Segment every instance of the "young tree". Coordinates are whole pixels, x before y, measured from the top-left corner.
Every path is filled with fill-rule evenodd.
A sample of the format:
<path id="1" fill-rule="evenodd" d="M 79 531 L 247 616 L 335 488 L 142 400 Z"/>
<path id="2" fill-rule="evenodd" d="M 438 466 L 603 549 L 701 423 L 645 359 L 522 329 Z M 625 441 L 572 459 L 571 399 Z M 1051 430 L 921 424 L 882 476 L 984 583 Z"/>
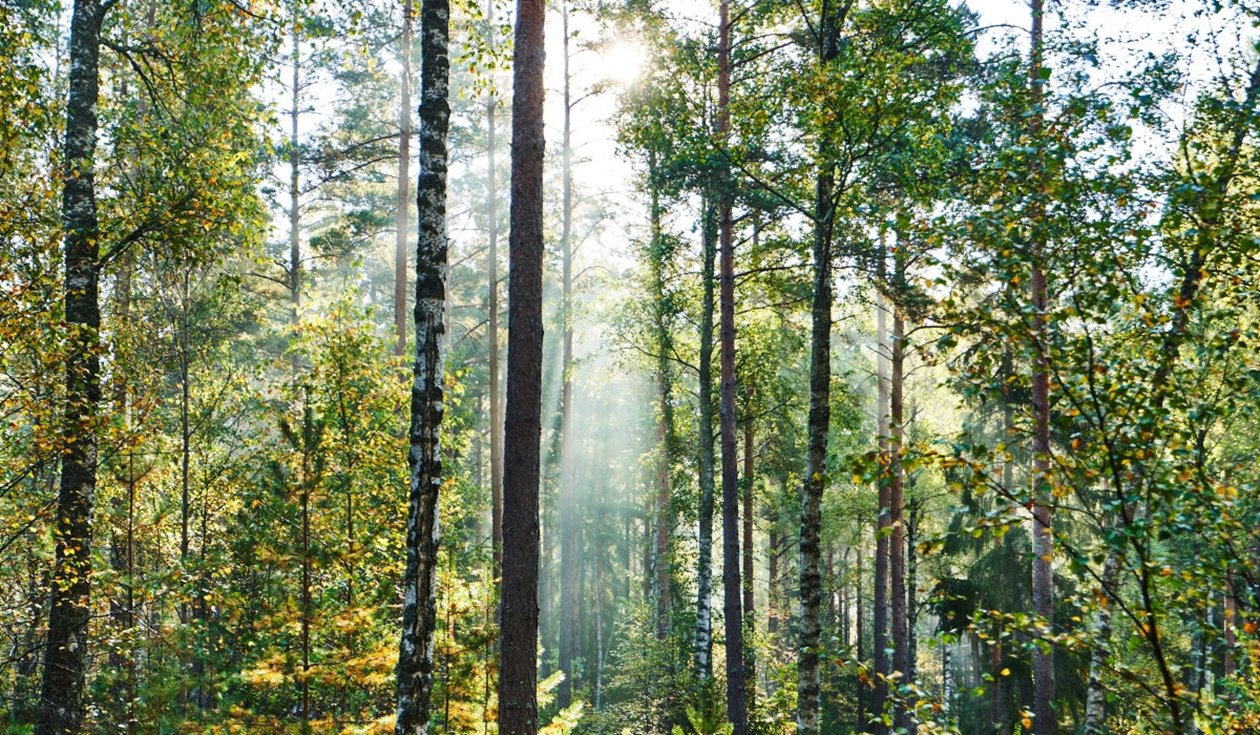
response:
<path id="1" fill-rule="evenodd" d="M 411 64 L 412 52 L 413 5 L 412 0 L 403 0 L 401 12 L 401 33 L 399 42 L 401 66 L 400 76 L 399 113 L 398 173 L 395 221 L 394 293 L 395 355 L 401 358 L 405 353 L 407 338 L 407 314 L 406 309 L 408 260 L 407 256 L 410 204 L 410 146 L 412 130 L 411 92 L 412 78 Z"/>
<path id="2" fill-rule="evenodd" d="M 1044 214 L 1042 168 L 1034 156 L 1030 180 L 1033 189 L 1029 217 L 1031 274 L 1030 279 L 1031 333 L 1037 346 L 1031 381 L 1031 400 L 1033 409 L 1032 480 L 1033 545 L 1032 576 L 1033 611 L 1039 618 L 1046 631 L 1051 633 L 1054 619 L 1053 574 L 1054 541 L 1052 523 L 1051 463 L 1049 390 L 1050 382 L 1046 317 L 1048 306 L 1048 292 L 1043 262 L 1045 247 L 1043 236 L 1037 232 Z M 1044 122 L 1043 29 L 1045 0 L 1031 0 L 1028 133 L 1033 146 L 1038 146 Z M 1052 735 L 1056 730 L 1054 707 L 1055 676 L 1053 647 L 1037 646 L 1032 651 L 1034 694 L 1034 726 L 1036 735 Z"/>

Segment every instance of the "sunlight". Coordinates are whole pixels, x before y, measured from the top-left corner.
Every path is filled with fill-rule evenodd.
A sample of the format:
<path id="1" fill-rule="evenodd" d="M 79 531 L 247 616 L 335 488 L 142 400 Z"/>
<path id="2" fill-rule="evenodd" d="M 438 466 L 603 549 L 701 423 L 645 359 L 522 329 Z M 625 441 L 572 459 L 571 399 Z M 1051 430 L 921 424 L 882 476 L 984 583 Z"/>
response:
<path id="1" fill-rule="evenodd" d="M 640 77 L 646 64 L 646 56 L 644 46 L 633 40 L 621 39 L 613 42 L 602 49 L 599 55 L 598 67 L 599 75 L 603 81 L 622 86 L 633 85 Z"/>

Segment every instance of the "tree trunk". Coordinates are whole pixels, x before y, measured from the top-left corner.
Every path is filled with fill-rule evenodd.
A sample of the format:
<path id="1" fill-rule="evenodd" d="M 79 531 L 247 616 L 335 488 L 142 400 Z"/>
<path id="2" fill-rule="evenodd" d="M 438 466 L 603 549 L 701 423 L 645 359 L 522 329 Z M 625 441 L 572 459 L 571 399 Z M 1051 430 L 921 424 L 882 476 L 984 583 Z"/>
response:
<path id="1" fill-rule="evenodd" d="M 907 568 L 906 591 L 907 625 L 907 681 L 916 682 L 917 654 L 918 643 L 916 634 L 918 615 L 916 600 L 918 575 L 918 552 L 916 547 L 918 542 L 921 516 L 921 505 L 913 498 L 908 502 L 909 513 L 906 525 L 906 540 Z M 910 492 L 914 488 L 912 479 L 907 475 Z M 914 411 L 913 406 L 910 412 L 913 417 Z"/>
<path id="2" fill-rule="evenodd" d="M 855 572 L 856 576 L 855 597 L 856 616 L 855 633 L 855 661 L 865 663 L 864 637 L 865 631 L 864 612 L 864 600 L 862 592 L 863 574 L 863 560 L 862 547 L 859 542 L 856 551 L 856 557 Z M 856 693 L 856 713 L 855 730 L 860 732 L 867 726 L 865 713 L 866 699 L 866 687 L 859 682 Z"/>
<path id="3" fill-rule="evenodd" d="M 398 358 L 405 355 L 407 336 L 407 274 L 408 266 L 407 249 L 409 228 L 410 198 L 410 146 L 412 119 L 410 95 L 412 80 L 411 72 L 413 7 L 412 0 L 403 0 L 400 46 L 400 54 L 402 65 L 400 80 L 398 171 L 395 228 L 394 316 L 396 341 L 394 353 Z"/>
<path id="4" fill-rule="evenodd" d="M 539 500 L 541 420 L 543 211 L 543 162 L 545 142 L 543 126 L 544 4 L 541 0 L 518 0 L 514 52 L 514 78 L 510 250 L 508 389 L 505 423 L 505 466 L 512 468 L 504 483 L 504 550 L 501 619 L 502 636 L 499 693 L 499 735 L 533 735 L 537 730 L 536 661 L 538 627 Z"/>
<path id="5" fill-rule="evenodd" d="M 97 468 L 97 441 L 95 426 L 101 394 L 99 352 L 100 311 L 98 297 L 100 231 L 97 217 L 93 157 L 96 149 L 100 32 L 107 6 L 98 0 L 75 0 L 71 21 L 70 64 L 63 157 L 64 163 L 62 213 L 65 279 L 64 305 L 68 334 L 61 476 L 56 507 L 54 571 L 41 696 L 42 704 L 36 735 L 77 735 L 83 727 L 83 704 L 90 616 L 92 517 Z"/>
<path id="6" fill-rule="evenodd" d="M 717 225 L 713 202 L 707 199 L 702 202 L 702 300 L 699 333 L 698 397 L 699 409 L 699 424 L 697 431 L 699 442 L 699 478 L 697 597 L 697 619 L 694 652 L 696 673 L 700 680 L 707 680 L 712 674 L 712 550 L 715 460 L 714 446 L 713 359 L 713 321 L 715 286 L 715 267 L 717 244 Z"/>
<path id="7" fill-rule="evenodd" d="M 820 726 L 821 690 L 820 656 L 821 652 L 821 578 L 820 573 L 821 535 L 821 511 L 826 482 L 826 463 L 830 423 L 831 335 L 833 302 L 831 252 L 834 221 L 834 165 L 828 145 L 820 143 L 818 153 L 818 170 L 815 183 L 813 251 L 813 300 L 811 314 L 810 393 L 807 466 L 802 497 L 800 529 L 800 576 L 801 622 L 798 656 L 798 732 L 802 735 L 818 735 Z M 818 42 L 818 64 L 825 67 L 838 53 L 838 22 L 824 5 Z"/>
<path id="8" fill-rule="evenodd" d="M 112 507 L 114 525 L 110 545 L 110 565 L 121 586 L 121 593 L 111 597 L 109 606 L 111 624 L 118 639 L 127 642 L 111 648 L 108 658 L 108 666 L 117 680 L 110 693 L 112 700 L 110 712 L 115 721 L 126 723 L 123 732 L 132 735 L 139 724 L 135 717 L 135 644 L 130 638 L 136 622 L 134 611 L 134 514 L 136 481 L 132 448 L 128 448 L 124 458 L 125 466 L 123 482 L 126 492 L 115 497 Z M 121 325 L 129 322 L 135 264 L 134 254 L 130 250 L 120 258 L 120 268 L 114 287 L 115 317 Z M 129 385 L 125 370 L 114 370 L 114 410 L 123 422 L 125 432 L 130 433 L 132 426 Z"/>
<path id="9" fill-rule="evenodd" d="M 300 170 L 301 160 L 299 142 L 299 126 L 301 95 L 300 23 L 296 4 L 294 5 L 291 36 L 291 94 L 289 156 L 290 173 L 289 239 L 289 280 L 291 307 L 291 321 L 296 326 L 301 300 L 302 279 L 300 235 Z"/>
<path id="10" fill-rule="evenodd" d="M 1109 651 L 1109 644 L 1112 632 L 1112 600 L 1117 591 L 1121 573 L 1120 555 L 1108 552 L 1103 568 L 1098 610 L 1094 621 L 1093 642 L 1090 658 L 1090 665 L 1086 696 L 1086 708 L 1084 726 L 1084 735 L 1105 735 L 1106 699 L 1106 689 L 1103 678 Z"/>
<path id="11" fill-rule="evenodd" d="M 415 356 L 411 394 L 407 552 L 404 582 L 403 625 L 397 673 L 397 735 L 422 735 L 428 731 L 433 680 L 433 639 L 436 622 L 436 580 L 439 534 L 439 492 L 442 481 L 440 429 L 444 410 L 444 346 L 447 255 L 446 205 L 448 156 L 447 139 L 449 124 L 449 0 L 425 0 L 422 6 L 420 28 L 422 56 L 417 201 L 419 235 L 416 261 Z"/>
<path id="12" fill-rule="evenodd" d="M 751 638 L 755 634 L 756 616 L 754 584 L 755 570 L 754 547 L 754 502 L 753 497 L 754 475 L 754 423 L 752 418 L 750 401 L 749 415 L 745 420 L 743 466 L 742 548 L 743 622 L 745 635 Z M 754 647 L 750 644 L 745 647 L 745 675 L 747 683 L 747 700 L 750 711 L 756 709 L 756 665 Z"/>
<path id="13" fill-rule="evenodd" d="M 562 135 L 562 230 L 561 234 L 562 284 L 561 313 L 562 329 L 560 457 L 559 518 L 560 552 L 560 591 L 558 665 L 564 676 L 557 690 L 557 705 L 562 708 L 570 705 L 575 682 L 574 662 L 579 624 L 579 582 L 580 558 L 578 552 L 579 533 L 575 525 L 576 501 L 572 456 L 573 438 L 573 385 L 572 374 L 573 348 L 573 269 L 572 216 L 573 208 L 572 177 L 571 116 L 574 103 L 571 96 L 569 19 L 567 2 L 562 2 L 563 94 L 564 113 Z"/>
<path id="14" fill-rule="evenodd" d="M 301 557 L 300 606 L 300 652 L 301 656 L 300 701 L 302 732 L 309 733 L 312 712 L 310 704 L 311 630 L 313 620 L 311 536 L 310 521 L 310 499 L 313 482 L 310 461 L 312 448 L 310 439 L 314 431 L 308 394 L 306 401 L 303 434 L 305 444 L 302 449 L 302 466 L 300 500 L 300 535 Z"/>
<path id="15" fill-rule="evenodd" d="M 724 173 L 720 195 L 719 219 L 720 391 L 720 421 L 723 507 L 723 562 L 724 614 L 727 687 L 727 717 L 733 726 L 732 735 L 746 735 L 748 730 L 743 642 L 743 622 L 741 593 L 738 513 L 739 497 L 737 466 L 734 294 L 733 219 L 733 183 L 728 169 Z M 729 0 L 722 0 L 720 7 L 718 67 L 718 138 L 724 142 L 729 139 L 730 119 L 730 37 Z"/>
<path id="16" fill-rule="evenodd" d="M 904 490 L 904 474 L 902 468 L 902 457 L 904 434 L 904 389 L 905 329 L 903 312 L 899 304 L 894 302 L 893 329 L 891 340 L 890 430 L 888 473 L 890 526 L 892 533 L 889 543 L 889 555 L 893 670 L 898 676 L 897 683 L 899 687 L 909 683 L 909 636 L 907 612 L 905 553 Z M 895 266 L 892 286 L 899 292 L 904 282 L 904 243 L 900 242 L 894 256 Z M 895 705 L 895 727 L 904 731 L 910 725 L 905 702 L 897 701 Z"/>
<path id="17" fill-rule="evenodd" d="M 1032 477 L 1033 548 L 1032 577 L 1033 612 L 1040 619 L 1047 635 L 1053 630 L 1053 561 L 1052 496 L 1049 489 L 1050 456 L 1049 405 L 1049 367 L 1046 353 L 1048 290 L 1041 261 L 1044 255 L 1044 245 L 1039 234 L 1034 234 L 1031 246 L 1032 269 L 1030 283 L 1032 315 L 1031 324 L 1032 336 L 1039 346 L 1032 373 L 1031 400 L 1033 406 Z M 1034 735 L 1052 735 L 1057 730 L 1053 702 L 1055 689 L 1053 648 L 1036 646 L 1032 650 L 1034 690 Z M 1044 83 L 1042 76 L 1044 0 L 1031 0 L 1030 62 L 1029 69 L 1030 103 L 1029 134 L 1035 141 L 1040 137 L 1043 123 Z M 1043 186 L 1038 180 L 1041 175 L 1039 164 L 1033 173 L 1034 197 L 1030 212 L 1031 226 L 1035 233 L 1044 214 Z"/>
<path id="18" fill-rule="evenodd" d="M 772 518 L 769 532 L 767 562 L 768 566 L 767 581 L 767 631 L 772 646 L 778 646 L 777 636 L 780 628 L 779 613 L 780 607 L 779 574 L 779 546 L 782 542 L 776 521 Z"/>
<path id="19" fill-rule="evenodd" d="M 497 581 L 501 575 L 503 538 L 502 531 L 503 487 L 503 416 L 501 403 L 499 341 L 498 210 L 496 157 L 497 152 L 496 119 L 497 100 L 494 90 L 489 90 L 486 105 L 487 144 L 487 213 L 488 247 L 487 263 L 488 277 L 488 319 L 487 324 L 489 417 L 491 488 L 491 532 L 493 576 Z M 493 15 L 495 0 L 487 0 L 487 46 L 492 52 L 496 42 L 495 22 Z"/>
<path id="20" fill-rule="evenodd" d="M 888 694 L 886 678 L 891 674 L 891 668 L 888 653 L 888 611 L 890 524 L 890 486 L 886 472 L 881 471 L 878 476 L 878 512 L 874 568 L 875 582 L 873 597 L 873 651 L 875 674 L 874 696 L 871 705 L 872 715 L 879 719 L 883 715 Z M 887 325 L 887 302 L 881 291 L 877 294 L 876 317 L 877 345 L 877 419 L 878 443 L 881 467 L 887 467 L 889 443 L 889 404 L 888 357 L 890 353 Z M 877 277 L 881 290 L 886 279 L 886 255 L 881 232 L 877 269 Z M 880 719 L 875 726 L 875 735 L 887 735 L 888 727 Z"/>

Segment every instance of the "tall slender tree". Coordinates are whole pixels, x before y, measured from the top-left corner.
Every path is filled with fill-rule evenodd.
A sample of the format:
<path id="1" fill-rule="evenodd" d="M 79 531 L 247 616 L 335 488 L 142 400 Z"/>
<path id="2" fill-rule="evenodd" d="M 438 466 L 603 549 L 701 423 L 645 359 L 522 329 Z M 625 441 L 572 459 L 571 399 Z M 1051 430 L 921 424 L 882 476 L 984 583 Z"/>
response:
<path id="1" fill-rule="evenodd" d="M 403 630 L 397 670 L 397 735 L 423 735 L 428 732 L 430 702 L 433 685 L 433 639 L 436 622 L 436 594 L 439 528 L 439 491 L 442 483 L 441 426 L 445 404 L 443 381 L 447 254 L 446 204 L 448 163 L 447 137 L 450 115 L 449 90 L 449 0 L 424 0 L 420 27 L 422 52 L 419 143 L 420 150 L 417 198 L 419 237 L 417 245 L 415 323 L 415 357 L 411 395 L 407 559 L 404 579 Z"/>
<path id="2" fill-rule="evenodd" d="M 713 376 L 713 339 L 717 234 L 716 206 L 711 197 L 705 197 L 701 204 L 702 271 L 702 300 L 699 330 L 698 381 L 699 425 L 697 430 L 699 461 L 698 544 L 697 579 L 697 617 L 694 648 L 696 674 L 702 681 L 712 676 L 712 548 L 715 474 Z"/>
<path id="3" fill-rule="evenodd" d="M 62 217 L 64 262 L 64 306 L 69 338 L 67 356 L 61 472 L 54 532 L 55 554 L 48 633 L 45 648 L 40 717 L 36 730 L 37 735 L 77 735 L 83 727 L 83 699 L 87 659 L 92 563 L 92 515 L 97 476 L 97 440 L 95 426 L 101 393 L 99 350 L 100 311 L 99 300 L 100 251 L 94 161 L 98 123 L 99 67 L 102 22 L 112 3 L 95 0 L 75 0 L 71 17 L 70 62 L 63 155 Z"/>
<path id="4" fill-rule="evenodd" d="M 741 586 L 737 428 L 736 423 L 735 327 L 735 292 L 733 213 L 734 194 L 730 166 L 726 163 L 719 193 L 719 301 L 720 323 L 720 408 L 719 412 L 722 482 L 724 622 L 727 683 L 727 716 L 733 727 L 733 735 L 746 735 L 748 728 Z M 730 139 L 731 25 L 729 0 L 722 0 L 719 11 L 717 135 L 721 145 L 726 146 Z"/>
<path id="5" fill-rule="evenodd" d="M 491 487 L 491 533 L 493 573 L 496 578 L 500 576 L 502 559 L 503 463 L 503 414 L 501 400 L 499 333 L 499 288 L 497 156 L 497 112 L 498 102 L 496 90 L 493 83 L 487 91 L 485 111 L 487 129 L 487 165 L 486 194 L 488 246 L 487 250 L 488 312 L 487 318 L 489 419 Z M 488 49 L 493 53 L 497 42 L 497 33 L 494 18 L 494 0 L 487 0 L 486 31 Z"/>
<path id="6" fill-rule="evenodd" d="M 395 221 L 394 304 L 395 339 L 394 355 L 401 357 L 405 354 L 407 338 L 407 279 L 408 263 L 407 252 L 410 205 L 410 146 L 412 130 L 411 94 L 412 76 L 411 64 L 413 47 L 412 39 L 413 17 L 413 0 L 404 0 L 402 4 L 401 31 L 399 43 L 399 54 L 401 59 L 399 106 L 398 176 Z"/>
<path id="7" fill-rule="evenodd" d="M 572 114 L 575 103 L 572 96 L 571 45 L 568 2 L 561 0 L 563 65 L 562 186 L 561 239 L 561 322 L 562 338 L 561 361 L 561 390 L 559 514 L 560 554 L 560 621 L 558 635 L 558 665 L 564 676 L 557 690 L 557 704 L 563 708 L 571 703 L 576 672 L 574 667 L 579 631 L 579 591 L 581 564 L 579 552 L 579 530 L 575 524 L 577 497 L 572 449 L 574 445 L 573 412 L 574 389 L 573 382 L 573 244 L 572 240 L 573 186 Z"/>
<path id="8" fill-rule="evenodd" d="M 505 466 L 510 468 L 504 482 L 503 563 L 499 697 L 499 732 L 503 735 L 533 735 L 537 729 L 537 689 L 540 441 L 541 437 L 542 363 L 543 168 L 545 143 L 543 120 L 545 3 L 541 0 L 517 0 L 513 78 L 512 163 L 509 248 L 510 254 L 508 368 L 505 425 Z"/>
<path id="9" fill-rule="evenodd" d="M 1044 626 L 1053 626 L 1053 565 L 1054 545 L 1051 507 L 1053 496 L 1050 490 L 1050 373 L 1047 351 L 1047 329 L 1048 289 L 1042 260 L 1045 256 L 1044 234 L 1040 232 L 1044 215 L 1046 195 L 1040 161 L 1035 153 L 1030 178 L 1032 187 L 1029 216 L 1031 274 L 1030 278 L 1031 334 L 1036 345 L 1031 384 L 1031 398 L 1033 413 L 1032 470 L 1032 584 L 1033 610 Z M 1044 0 L 1031 0 L 1030 54 L 1028 75 L 1029 95 L 1028 133 L 1035 150 L 1043 133 L 1045 101 L 1043 67 L 1044 43 Z M 1057 730 L 1053 707 L 1055 680 L 1053 647 L 1037 646 L 1032 649 L 1034 696 L 1034 730 L 1037 735 L 1052 735 Z"/>
<path id="10" fill-rule="evenodd" d="M 810 361 L 807 466 L 802 497 L 800 527 L 800 578 L 801 622 L 799 646 L 797 726 L 801 735 L 816 735 L 820 729 L 821 679 L 819 666 L 821 638 L 821 508 L 825 488 L 828 433 L 830 428 L 831 336 L 833 299 L 832 282 L 832 244 L 835 208 L 834 188 L 836 163 L 830 145 L 820 136 L 815 184 L 812 256 L 813 282 Z M 820 19 L 816 50 L 819 67 L 825 67 L 838 54 L 839 26 L 837 10 L 824 0 Z"/>

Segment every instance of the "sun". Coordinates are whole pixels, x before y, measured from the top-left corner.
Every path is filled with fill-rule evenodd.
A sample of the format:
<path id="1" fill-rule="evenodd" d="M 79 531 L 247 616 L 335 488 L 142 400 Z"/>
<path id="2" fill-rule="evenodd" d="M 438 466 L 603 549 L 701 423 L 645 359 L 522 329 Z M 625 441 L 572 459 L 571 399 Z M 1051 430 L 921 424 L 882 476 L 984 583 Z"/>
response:
<path id="1" fill-rule="evenodd" d="M 600 75 L 605 82 L 628 87 L 640 78 L 646 64 L 645 50 L 641 44 L 627 39 L 620 39 L 609 44 L 600 51 L 599 58 Z"/>

